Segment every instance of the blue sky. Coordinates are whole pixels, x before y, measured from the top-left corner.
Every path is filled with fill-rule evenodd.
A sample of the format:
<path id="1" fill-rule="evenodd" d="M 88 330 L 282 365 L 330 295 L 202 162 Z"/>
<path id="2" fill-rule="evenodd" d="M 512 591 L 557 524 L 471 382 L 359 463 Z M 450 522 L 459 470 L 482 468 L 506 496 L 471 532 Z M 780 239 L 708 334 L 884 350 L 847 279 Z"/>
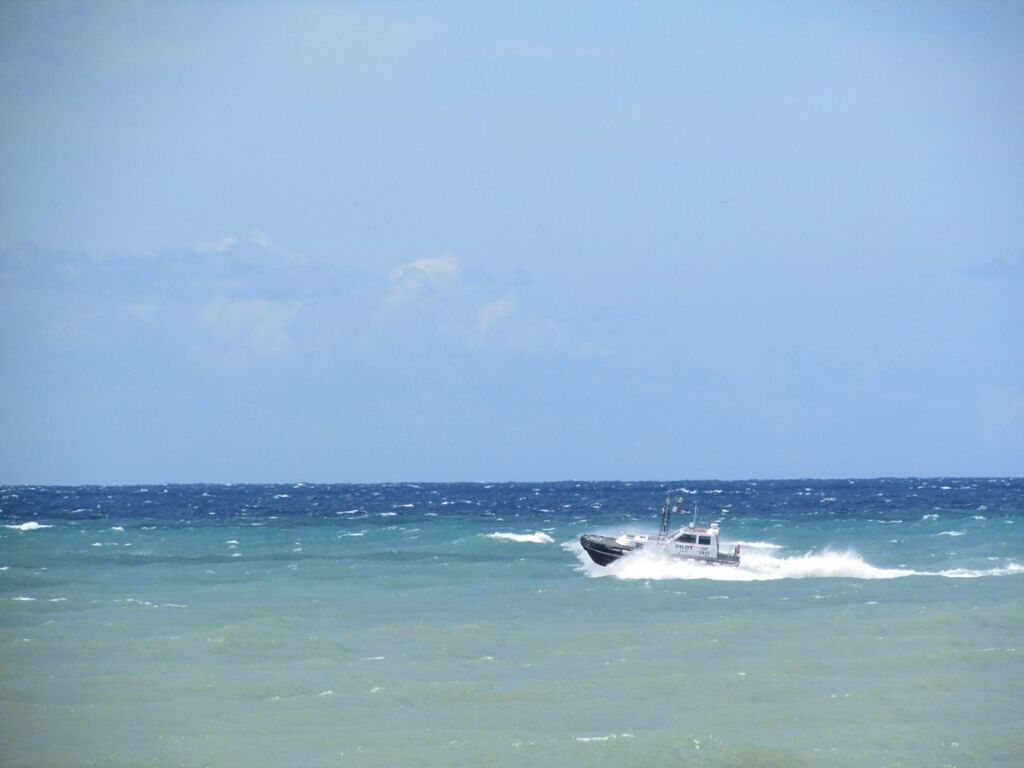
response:
<path id="1" fill-rule="evenodd" d="M 0 482 L 54 483 L 634 479 L 1024 474 L 1024 5 L 1010 2 L 846 3 L 56 3 L 4 3 L 0 23 Z"/>

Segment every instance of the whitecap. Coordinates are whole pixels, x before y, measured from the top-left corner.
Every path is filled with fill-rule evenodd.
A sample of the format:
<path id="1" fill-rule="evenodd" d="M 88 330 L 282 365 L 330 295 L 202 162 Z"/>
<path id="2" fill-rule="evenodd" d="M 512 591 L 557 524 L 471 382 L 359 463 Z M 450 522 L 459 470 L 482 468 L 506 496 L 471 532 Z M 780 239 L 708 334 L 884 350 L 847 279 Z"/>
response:
<path id="1" fill-rule="evenodd" d="M 1010 561 L 1006 566 L 983 570 L 959 568 L 940 571 L 917 571 L 904 566 L 893 568 L 884 568 L 872 565 L 855 552 L 849 551 L 841 552 L 828 550 L 787 557 L 777 557 L 770 553 L 754 552 L 741 556 L 740 566 L 720 566 L 679 559 L 649 550 L 633 553 L 604 567 L 595 565 L 577 542 L 565 542 L 563 548 L 574 553 L 581 562 L 580 570 L 590 577 L 611 577 L 627 580 L 668 580 L 672 579 L 746 582 L 812 578 L 842 578 L 872 580 L 911 577 L 977 578 L 1024 574 L 1024 566 Z"/>
<path id="2" fill-rule="evenodd" d="M 35 521 L 30 521 L 20 524 L 9 524 L 4 526 L 9 529 L 23 531 L 23 532 L 49 528 L 54 527 L 51 525 L 41 524 Z"/>
<path id="3" fill-rule="evenodd" d="M 14 601 L 19 601 L 24 602 L 35 601 L 36 598 L 25 596 L 18 596 L 11 598 Z"/>
<path id="4" fill-rule="evenodd" d="M 1024 566 L 1012 562 L 1004 567 L 982 570 L 966 569 L 960 568 L 941 571 L 937 573 L 927 575 L 936 575 L 948 578 L 976 578 L 992 576 L 1000 576 L 1024 574 Z"/>
<path id="5" fill-rule="evenodd" d="M 631 739 L 635 737 L 632 733 L 624 733 L 620 734 L 613 734 L 594 736 L 575 736 L 576 741 L 583 743 L 605 742 L 618 739 Z"/>
<path id="6" fill-rule="evenodd" d="M 880 568 L 867 563 L 856 552 L 810 552 L 799 556 L 777 557 L 769 552 L 752 551 L 742 555 L 740 566 L 714 565 L 676 558 L 649 550 L 632 554 L 605 567 L 594 564 L 578 544 L 565 547 L 572 549 L 581 561 L 583 572 L 592 577 L 608 576 L 628 580 L 668 580 L 673 579 L 747 582 L 788 579 L 823 578 L 887 579 L 915 575 L 915 570 Z"/>
<path id="7" fill-rule="evenodd" d="M 934 535 L 939 536 L 947 536 L 956 537 L 960 536 L 965 535 L 965 531 L 957 531 L 952 530 L 948 531 L 944 531 Z"/>
<path id="8" fill-rule="evenodd" d="M 508 532 L 496 532 L 487 534 L 488 538 L 500 540 L 506 540 L 523 543 L 535 543 L 542 544 L 553 543 L 554 539 L 548 534 L 542 531 L 538 531 L 531 534 L 520 534 Z"/>

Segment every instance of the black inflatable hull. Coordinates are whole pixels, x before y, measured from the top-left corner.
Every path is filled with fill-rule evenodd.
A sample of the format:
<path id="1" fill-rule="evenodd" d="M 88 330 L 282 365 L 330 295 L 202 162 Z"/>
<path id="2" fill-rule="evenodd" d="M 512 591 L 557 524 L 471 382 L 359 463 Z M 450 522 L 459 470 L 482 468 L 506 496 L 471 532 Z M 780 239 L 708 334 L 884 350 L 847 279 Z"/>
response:
<path id="1" fill-rule="evenodd" d="M 599 565 L 605 566 L 634 550 L 618 544 L 615 539 L 609 537 L 590 534 L 584 534 L 580 540 L 581 545 L 593 561 Z"/>

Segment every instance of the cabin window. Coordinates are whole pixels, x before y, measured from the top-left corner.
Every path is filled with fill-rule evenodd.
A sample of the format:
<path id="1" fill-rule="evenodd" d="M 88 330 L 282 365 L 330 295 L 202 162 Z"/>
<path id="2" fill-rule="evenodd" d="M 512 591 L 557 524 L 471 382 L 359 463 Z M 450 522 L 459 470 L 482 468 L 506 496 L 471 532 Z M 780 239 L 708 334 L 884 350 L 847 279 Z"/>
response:
<path id="1" fill-rule="evenodd" d="M 691 534 L 681 534 L 677 540 L 678 542 L 692 544 L 696 542 L 696 537 Z"/>
<path id="2" fill-rule="evenodd" d="M 699 536 L 699 544 L 704 545 L 711 545 L 711 536 Z"/>

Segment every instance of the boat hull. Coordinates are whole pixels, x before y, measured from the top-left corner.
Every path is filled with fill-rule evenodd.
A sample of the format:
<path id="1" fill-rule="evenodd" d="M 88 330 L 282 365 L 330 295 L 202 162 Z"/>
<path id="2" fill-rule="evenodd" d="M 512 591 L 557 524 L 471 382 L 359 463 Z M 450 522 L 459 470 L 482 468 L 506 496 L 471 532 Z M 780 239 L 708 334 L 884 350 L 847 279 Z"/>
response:
<path id="1" fill-rule="evenodd" d="M 634 550 L 619 544 L 613 538 L 591 534 L 584 534 L 580 539 L 581 545 L 593 561 L 599 565 L 606 566 Z"/>
<path id="2" fill-rule="evenodd" d="M 584 534 L 580 539 L 580 544 L 594 562 L 601 566 L 605 566 L 642 547 L 626 546 L 619 544 L 617 540 L 610 537 L 591 534 Z M 671 557 L 682 560 L 713 565 L 739 566 L 739 555 L 719 554 L 716 558 L 690 557 L 672 552 L 667 552 Z"/>

